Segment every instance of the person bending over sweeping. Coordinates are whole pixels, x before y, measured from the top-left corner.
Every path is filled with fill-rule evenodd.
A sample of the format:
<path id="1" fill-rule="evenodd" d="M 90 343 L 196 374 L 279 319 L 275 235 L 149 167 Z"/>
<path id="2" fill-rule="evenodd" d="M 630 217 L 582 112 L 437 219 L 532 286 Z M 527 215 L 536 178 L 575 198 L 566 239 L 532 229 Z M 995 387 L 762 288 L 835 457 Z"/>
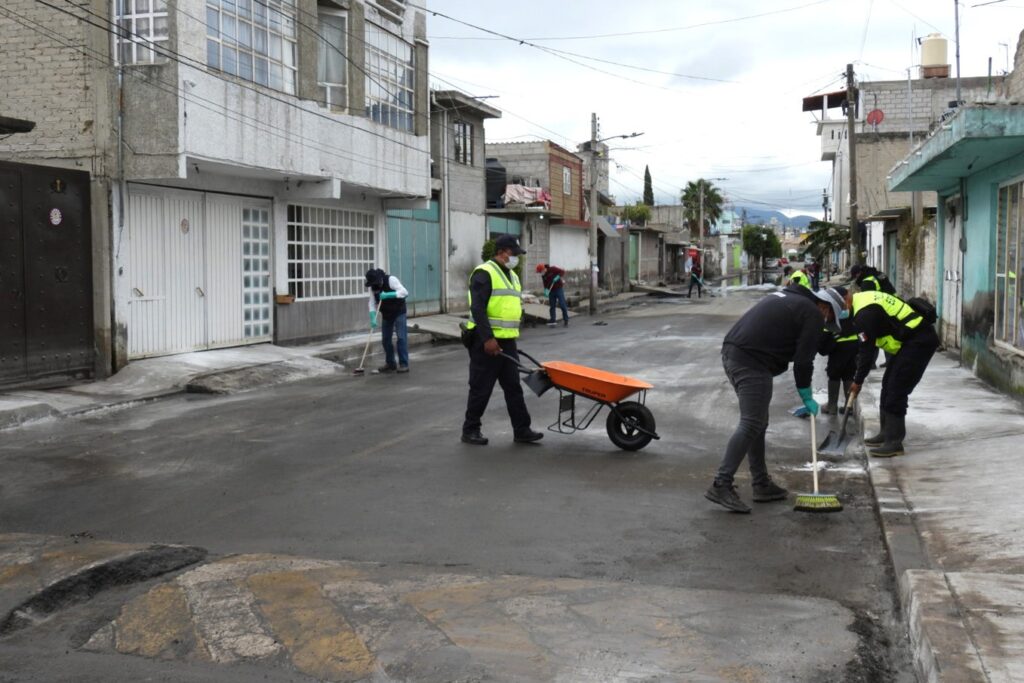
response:
<path id="1" fill-rule="evenodd" d="M 369 291 L 368 303 L 371 322 L 371 327 L 376 328 L 380 324 L 382 331 L 382 344 L 386 359 L 385 365 L 378 369 L 379 374 L 393 372 L 406 373 L 409 369 L 406 299 L 409 293 L 396 276 L 389 275 L 381 269 L 369 269 L 365 276 L 365 286 Z M 393 338 L 397 336 L 397 365 Z M 378 305 L 382 321 L 377 320 Z"/>
<path id="2" fill-rule="evenodd" d="M 827 357 L 826 372 L 828 380 L 828 402 L 821 409 L 822 414 L 830 415 L 838 412 L 838 399 L 841 386 L 845 396 L 849 396 L 856 370 L 859 347 L 859 338 L 854 328 L 848 307 L 845 302 L 847 295 L 847 288 L 837 287 L 832 290 L 843 302 L 839 317 L 839 332 L 829 328 L 823 330 L 818 350 L 819 354 Z"/>
<path id="3" fill-rule="evenodd" d="M 847 296 L 853 317 L 854 329 L 858 332 L 860 340 L 857 367 L 851 390 L 858 391 L 869 373 L 878 346 L 890 356 L 883 375 L 880 402 L 880 432 L 863 440 L 872 457 L 891 457 L 904 454 L 903 441 L 906 434 L 905 421 L 909 396 L 922 378 L 926 368 L 939 345 L 939 340 L 933 324 L 909 304 L 894 295 L 879 291 L 863 291 Z"/>
<path id="4" fill-rule="evenodd" d="M 797 391 L 808 411 L 816 416 L 820 408 L 813 398 L 811 384 L 813 366 L 823 322 L 834 324 L 839 315 L 840 305 L 824 291 L 814 292 L 802 285 L 790 283 L 781 291 L 768 295 L 745 313 L 726 335 L 722 348 L 722 360 L 726 375 L 735 390 L 739 402 L 740 420 L 727 446 L 713 484 L 704 494 L 707 499 L 735 512 L 750 513 L 750 508 L 739 498 L 734 485 L 734 476 L 745 457 L 749 460 L 754 502 L 780 501 L 787 499 L 788 491 L 773 482 L 768 473 L 765 457 L 765 438 L 773 389 L 773 378 L 785 372 L 792 361 Z"/>
<path id="5" fill-rule="evenodd" d="M 537 264 L 536 272 L 542 274 L 542 281 L 545 295 L 549 302 L 550 316 L 547 325 L 553 328 L 556 324 L 556 305 L 561 309 L 563 320 L 563 325 L 567 327 L 569 323 L 569 314 L 564 289 L 564 270 L 549 264 Z"/>

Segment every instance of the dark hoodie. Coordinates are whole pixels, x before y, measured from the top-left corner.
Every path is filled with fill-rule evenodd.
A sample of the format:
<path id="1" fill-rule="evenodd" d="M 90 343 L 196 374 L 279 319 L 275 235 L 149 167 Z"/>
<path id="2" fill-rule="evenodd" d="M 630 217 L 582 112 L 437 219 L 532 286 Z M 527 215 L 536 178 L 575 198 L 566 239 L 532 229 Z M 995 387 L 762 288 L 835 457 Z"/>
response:
<path id="1" fill-rule="evenodd" d="M 784 373 L 792 361 L 796 388 L 810 387 L 813 365 L 824 321 L 813 292 L 802 286 L 791 284 L 781 291 L 770 294 L 756 304 L 739 319 L 725 337 L 722 348 L 722 356 L 744 366 L 769 372 L 774 376 Z"/>

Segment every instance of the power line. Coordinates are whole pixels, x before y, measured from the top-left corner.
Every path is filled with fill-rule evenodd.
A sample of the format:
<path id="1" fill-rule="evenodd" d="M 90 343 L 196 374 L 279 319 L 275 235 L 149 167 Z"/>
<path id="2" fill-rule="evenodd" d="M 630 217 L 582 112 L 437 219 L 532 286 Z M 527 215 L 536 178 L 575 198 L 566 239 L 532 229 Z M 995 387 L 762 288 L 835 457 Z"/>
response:
<path id="1" fill-rule="evenodd" d="M 685 31 L 705 27 L 739 22 L 774 15 L 791 12 L 817 5 L 823 4 L 832 0 L 819 0 L 802 5 L 755 14 L 682 26 L 666 28 L 626 32 L 568 36 L 555 36 L 530 38 L 524 39 L 537 42 L 565 40 L 587 40 L 591 39 L 645 35 Z M 433 36 L 432 39 L 446 39 L 455 40 L 459 39 L 480 40 L 500 40 L 504 38 L 482 38 L 459 36 Z"/>
<path id="2" fill-rule="evenodd" d="M 614 73 L 577 61 L 577 59 L 584 59 L 636 70 L 659 73 L 677 77 L 697 80 L 727 83 L 738 83 L 734 81 L 709 77 L 657 71 L 643 67 L 606 60 L 578 53 L 543 46 L 529 40 L 515 37 L 456 18 L 439 11 L 433 10 L 410 2 L 409 6 L 445 19 L 506 40 L 533 48 L 582 67 L 610 76 L 648 87 L 665 90 L 678 91 L 675 89 L 644 82 Z"/>

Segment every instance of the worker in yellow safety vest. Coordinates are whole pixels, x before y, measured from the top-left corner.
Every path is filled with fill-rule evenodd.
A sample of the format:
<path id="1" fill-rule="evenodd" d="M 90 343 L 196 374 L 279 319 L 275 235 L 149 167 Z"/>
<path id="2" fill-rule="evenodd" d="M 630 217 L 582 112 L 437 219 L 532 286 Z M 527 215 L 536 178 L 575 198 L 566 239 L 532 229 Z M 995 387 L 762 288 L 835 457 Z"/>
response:
<path id="1" fill-rule="evenodd" d="M 854 329 L 849 307 L 846 303 L 847 288 L 837 287 L 825 290 L 831 295 L 832 291 L 843 302 L 838 321 L 839 329 L 826 327 L 822 332 L 818 353 L 827 357 L 826 372 L 828 380 L 828 403 L 820 409 L 823 414 L 835 414 L 839 411 L 838 402 L 840 387 L 848 398 L 855 374 L 860 339 Z"/>
<path id="2" fill-rule="evenodd" d="M 525 403 L 519 377 L 517 343 L 522 315 L 521 284 L 515 271 L 520 256 L 526 253 L 515 236 L 504 234 L 495 239 L 495 256 L 474 268 L 470 277 L 468 294 L 472 321 L 465 323 L 463 341 L 469 352 L 469 392 L 461 439 L 465 444 L 486 445 L 489 440 L 481 434 L 481 420 L 497 381 L 501 384 L 513 429 L 514 441 L 522 443 L 538 442 L 544 435 L 531 429 L 531 419 Z"/>
<path id="3" fill-rule="evenodd" d="M 870 371 L 877 346 L 891 355 L 883 374 L 880 401 L 880 431 L 875 435 L 864 439 L 865 444 L 870 447 L 869 454 L 874 457 L 891 457 L 904 454 L 903 441 L 906 435 L 905 421 L 909 395 L 920 381 L 929 362 L 940 344 L 932 320 L 927 319 L 923 313 L 895 295 L 879 291 L 863 291 L 847 296 L 860 343 L 856 373 L 851 391 L 858 391 Z"/>

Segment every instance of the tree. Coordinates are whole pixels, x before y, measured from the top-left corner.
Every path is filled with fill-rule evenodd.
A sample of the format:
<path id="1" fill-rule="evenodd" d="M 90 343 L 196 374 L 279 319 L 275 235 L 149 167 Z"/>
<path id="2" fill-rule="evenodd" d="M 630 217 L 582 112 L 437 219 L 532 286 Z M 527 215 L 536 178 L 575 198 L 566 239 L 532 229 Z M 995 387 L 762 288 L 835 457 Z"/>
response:
<path id="1" fill-rule="evenodd" d="M 801 242 L 804 247 L 804 253 L 812 256 L 820 263 L 826 261 L 833 252 L 844 251 L 848 248 L 850 231 L 848 227 L 825 221 L 811 221 L 808 225 L 808 233 Z"/>
<path id="2" fill-rule="evenodd" d="M 652 179 L 649 166 L 645 166 L 644 179 L 643 204 L 649 206 L 653 206 L 655 202 L 654 199 Z"/>
<path id="3" fill-rule="evenodd" d="M 651 218 L 651 207 L 639 200 L 633 205 L 625 205 L 621 213 L 621 217 L 633 224 L 642 225 L 646 224 Z"/>
<path id="4" fill-rule="evenodd" d="M 681 201 L 684 207 L 684 215 L 690 228 L 691 238 L 696 239 L 702 234 L 706 235 L 710 233 L 710 227 L 716 223 L 722 215 L 724 200 L 716 186 L 711 182 L 702 178 L 695 181 L 690 181 L 682 191 L 681 196 Z M 700 228 L 701 198 L 703 193 L 703 209 L 704 221 L 703 232 Z"/>
<path id="5" fill-rule="evenodd" d="M 764 258 L 776 258 L 782 256 L 782 245 L 775 231 L 763 225 L 751 225 L 743 227 L 741 232 L 743 248 L 751 257 L 757 259 L 756 264 L 761 265 Z"/>

